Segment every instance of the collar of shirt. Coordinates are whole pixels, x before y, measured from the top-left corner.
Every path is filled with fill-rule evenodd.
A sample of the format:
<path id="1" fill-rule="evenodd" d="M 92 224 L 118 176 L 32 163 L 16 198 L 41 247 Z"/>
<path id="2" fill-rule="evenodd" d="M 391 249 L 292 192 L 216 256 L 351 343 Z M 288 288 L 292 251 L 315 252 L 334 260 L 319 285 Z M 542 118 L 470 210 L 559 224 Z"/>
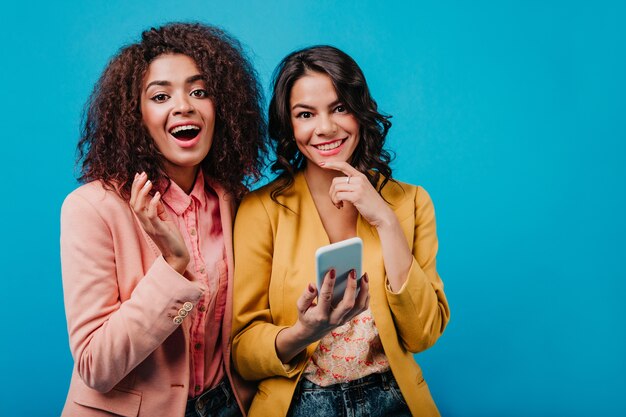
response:
<path id="1" fill-rule="evenodd" d="M 204 185 L 205 185 L 203 173 L 201 169 L 199 169 L 194 185 L 190 194 L 186 194 L 175 182 L 171 181 L 169 186 L 163 196 L 163 200 L 179 217 L 188 209 L 194 198 L 201 208 L 206 204 L 206 197 L 204 189 Z"/>

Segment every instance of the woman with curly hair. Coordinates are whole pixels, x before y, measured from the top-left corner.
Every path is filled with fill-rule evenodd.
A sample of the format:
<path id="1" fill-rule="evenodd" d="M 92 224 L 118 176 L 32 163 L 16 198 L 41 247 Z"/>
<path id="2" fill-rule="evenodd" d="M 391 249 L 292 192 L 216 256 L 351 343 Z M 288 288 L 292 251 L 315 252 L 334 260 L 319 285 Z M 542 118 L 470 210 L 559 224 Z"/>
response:
<path id="1" fill-rule="evenodd" d="M 320 46 L 299 50 L 285 57 L 276 70 L 269 112 L 269 133 L 276 156 L 273 171 L 279 175 L 275 181 L 247 195 L 240 205 L 235 226 L 235 267 L 233 321 L 233 362 L 244 379 L 261 381 L 249 412 L 249 416 L 435 416 L 439 414 L 413 354 L 431 347 L 444 330 L 449 318 L 448 304 L 436 268 L 437 241 L 433 203 L 423 188 L 393 180 L 389 153 L 382 147 L 391 124 L 377 109 L 360 68 L 349 56 L 334 47 Z M 314 256 L 316 248 L 356 236 L 363 240 L 363 276 L 359 284 L 353 269 L 340 303 L 332 305 L 335 270 L 329 269 L 319 290 L 314 285 Z M 247 232 L 253 227 L 256 233 L 252 238 Z"/>
<path id="2" fill-rule="evenodd" d="M 75 364 L 63 416 L 236 416 L 246 409 L 254 389 L 230 370 L 230 344 L 233 262 L 231 231 L 235 207 L 247 190 L 246 184 L 257 179 L 264 154 L 264 124 L 260 109 L 262 96 L 255 73 L 238 42 L 219 29 L 207 25 L 174 23 L 144 31 L 140 41 L 123 48 L 109 63 L 95 87 L 87 105 L 82 135 L 78 147 L 82 167 L 80 179 L 84 184 L 66 197 L 61 214 L 61 249 L 64 295 L 71 350 Z"/>

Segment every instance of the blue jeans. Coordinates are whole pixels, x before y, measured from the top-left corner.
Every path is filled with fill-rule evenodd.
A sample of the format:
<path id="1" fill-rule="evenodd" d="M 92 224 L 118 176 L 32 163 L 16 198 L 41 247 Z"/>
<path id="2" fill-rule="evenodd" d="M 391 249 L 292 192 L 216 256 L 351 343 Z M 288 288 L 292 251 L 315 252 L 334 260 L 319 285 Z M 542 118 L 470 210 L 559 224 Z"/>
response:
<path id="1" fill-rule="evenodd" d="M 242 415 L 229 382 L 225 377 L 218 385 L 196 397 L 188 400 L 185 413 L 185 417 L 241 417 Z"/>
<path id="2" fill-rule="evenodd" d="M 294 394 L 288 416 L 295 417 L 373 417 L 381 416 L 411 417 L 410 411 L 391 372 L 391 371 L 380 374 L 374 374 L 346 383 L 340 383 L 325 387 L 318 386 L 304 378 L 300 381 Z"/>

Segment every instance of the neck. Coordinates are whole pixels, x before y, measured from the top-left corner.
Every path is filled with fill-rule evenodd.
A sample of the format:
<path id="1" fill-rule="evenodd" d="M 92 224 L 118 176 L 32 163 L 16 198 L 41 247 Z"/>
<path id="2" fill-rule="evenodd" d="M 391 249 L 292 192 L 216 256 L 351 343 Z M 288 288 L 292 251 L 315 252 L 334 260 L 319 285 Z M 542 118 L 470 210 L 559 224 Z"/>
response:
<path id="1" fill-rule="evenodd" d="M 199 165 L 192 167 L 167 167 L 167 174 L 171 181 L 175 182 L 186 194 L 190 194 L 196 179 L 199 169 Z"/>

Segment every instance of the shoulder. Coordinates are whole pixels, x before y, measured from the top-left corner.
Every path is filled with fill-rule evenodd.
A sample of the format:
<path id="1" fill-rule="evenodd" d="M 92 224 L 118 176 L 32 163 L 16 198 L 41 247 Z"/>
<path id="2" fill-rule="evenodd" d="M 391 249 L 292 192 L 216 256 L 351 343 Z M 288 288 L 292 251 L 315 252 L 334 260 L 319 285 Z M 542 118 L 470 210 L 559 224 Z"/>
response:
<path id="1" fill-rule="evenodd" d="M 246 194 L 239 205 L 238 212 L 240 212 L 243 210 L 248 210 L 254 208 L 258 209 L 267 205 L 271 201 L 271 193 L 274 188 L 273 183 L 270 183 L 265 185 Z"/>
<path id="2" fill-rule="evenodd" d="M 66 196 L 62 206 L 62 215 L 66 215 L 69 213 L 76 215 L 88 211 L 111 215 L 120 210 L 128 207 L 127 201 L 122 198 L 116 190 L 106 186 L 100 181 L 93 181 L 82 185 L 74 190 Z"/>
<path id="3" fill-rule="evenodd" d="M 304 178 L 301 173 L 297 173 L 292 184 L 273 199 L 273 193 L 283 184 L 280 178 L 275 179 L 269 183 L 247 194 L 242 201 L 240 208 L 244 207 L 249 210 L 249 207 L 256 207 L 260 209 L 261 207 L 269 213 L 278 213 L 284 210 L 293 213 L 298 212 L 299 202 L 303 191 L 305 191 L 306 185 L 303 185 Z"/>
<path id="4" fill-rule="evenodd" d="M 384 199 L 397 211 L 403 208 L 407 210 L 412 207 L 414 211 L 419 211 L 425 209 L 431 210 L 433 206 L 432 200 L 428 192 L 421 186 L 398 181 L 390 181 L 386 184 L 381 193 Z"/>

